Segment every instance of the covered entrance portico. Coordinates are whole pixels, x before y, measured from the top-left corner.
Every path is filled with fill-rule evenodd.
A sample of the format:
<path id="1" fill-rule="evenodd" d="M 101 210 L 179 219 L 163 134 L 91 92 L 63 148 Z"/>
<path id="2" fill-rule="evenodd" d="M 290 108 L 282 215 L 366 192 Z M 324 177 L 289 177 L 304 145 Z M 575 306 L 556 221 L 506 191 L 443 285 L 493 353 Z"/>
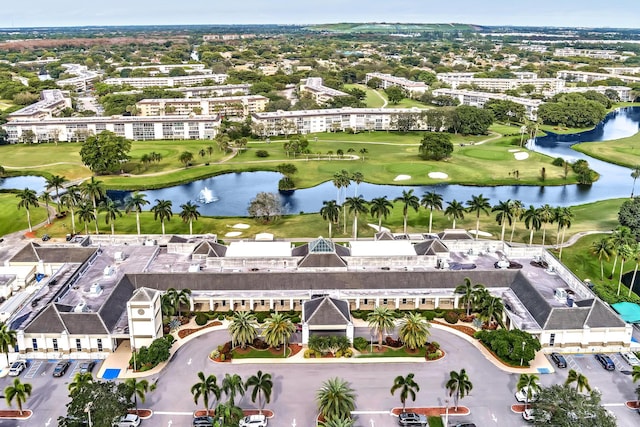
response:
<path id="1" fill-rule="evenodd" d="M 354 336 L 354 328 L 348 302 L 343 300 L 339 300 L 328 296 L 323 296 L 306 301 L 302 306 L 302 345 L 308 344 L 309 338 L 311 333 L 324 336 L 344 334 L 352 343 Z"/>

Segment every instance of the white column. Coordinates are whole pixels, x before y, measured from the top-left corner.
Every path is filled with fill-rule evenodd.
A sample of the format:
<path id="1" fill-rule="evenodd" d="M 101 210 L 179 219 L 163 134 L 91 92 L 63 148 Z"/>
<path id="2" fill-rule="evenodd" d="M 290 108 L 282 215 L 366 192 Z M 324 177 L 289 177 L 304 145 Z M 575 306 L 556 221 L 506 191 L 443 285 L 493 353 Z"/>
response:
<path id="1" fill-rule="evenodd" d="M 395 298 L 395 308 L 398 309 L 400 308 L 400 298 Z"/>
<path id="2" fill-rule="evenodd" d="M 294 299 L 292 298 L 289 299 L 290 303 L 290 310 L 293 310 L 294 308 Z"/>
<path id="3" fill-rule="evenodd" d="M 434 309 L 435 308 L 439 307 L 439 303 L 440 297 L 435 297 L 434 305 Z"/>
<path id="4" fill-rule="evenodd" d="M 346 333 L 346 337 L 350 340 L 348 341 L 353 342 L 354 336 L 354 326 L 352 322 L 349 322 L 347 326 Z"/>
<path id="5" fill-rule="evenodd" d="M 273 298 L 269 298 L 269 309 L 272 310 L 274 309 L 274 300 Z"/>
<path id="6" fill-rule="evenodd" d="M 355 301 L 356 309 L 357 310 L 361 309 L 360 308 L 360 298 L 358 297 L 357 296 Z"/>
<path id="7" fill-rule="evenodd" d="M 213 298 L 209 298 L 209 309 L 210 311 L 214 311 L 215 307 Z"/>
<path id="8" fill-rule="evenodd" d="M 415 306 L 414 306 L 416 309 L 419 308 L 420 300 L 420 298 L 416 297 L 415 300 Z"/>
<path id="9" fill-rule="evenodd" d="M 375 307 L 378 307 L 380 304 L 380 298 L 378 297 L 376 297 L 375 302 Z"/>
<path id="10" fill-rule="evenodd" d="M 303 323 L 302 328 L 302 344 L 304 345 L 308 344 L 309 336 L 309 327 L 307 323 Z"/>

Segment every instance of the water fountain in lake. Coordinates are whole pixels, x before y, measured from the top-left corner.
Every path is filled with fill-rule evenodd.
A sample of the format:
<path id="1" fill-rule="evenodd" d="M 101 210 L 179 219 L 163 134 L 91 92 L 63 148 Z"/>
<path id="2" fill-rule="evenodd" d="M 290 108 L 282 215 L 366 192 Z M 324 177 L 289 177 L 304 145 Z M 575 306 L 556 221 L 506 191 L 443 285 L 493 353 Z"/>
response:
<path id="1" fill-rule="evenodd" d="M 208 204 L 213 202 L 218 201 L 218 197 L 216 197 L 210 189 L 205 186 L 199 193 L 198 198 L 197 196 L 197 201 L 204 204 Z"/>

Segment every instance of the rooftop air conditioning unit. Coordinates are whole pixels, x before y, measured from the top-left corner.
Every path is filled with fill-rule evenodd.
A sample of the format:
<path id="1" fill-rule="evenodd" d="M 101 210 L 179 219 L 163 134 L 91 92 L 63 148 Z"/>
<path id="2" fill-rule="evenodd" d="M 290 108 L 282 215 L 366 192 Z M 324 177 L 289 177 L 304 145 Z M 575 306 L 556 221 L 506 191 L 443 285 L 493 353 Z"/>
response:
<path id="1" fill-rule="evenodd" d="M 101 294 L 103 290 L 102 286 L 99 283 L 95 283 L 91 285 L 90 289 L 90 293 L 93 295 L 97 295 Z"/>

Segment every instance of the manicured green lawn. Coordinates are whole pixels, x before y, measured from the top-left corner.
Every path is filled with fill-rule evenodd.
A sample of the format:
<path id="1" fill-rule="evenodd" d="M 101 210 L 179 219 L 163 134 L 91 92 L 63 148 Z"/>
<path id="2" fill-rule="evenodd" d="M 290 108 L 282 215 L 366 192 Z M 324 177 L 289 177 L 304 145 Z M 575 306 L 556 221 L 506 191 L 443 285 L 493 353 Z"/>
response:
<path id="1" fill-rule="evenodd" d="M 428 423 L 429 427 L 445 427 L 442 418 L 437 416 L 430 416 L 426 419 L 428 419 Z"/>
<path id="2" fill-rule="evenodd" d="M 640 165 L 640 133 L 636 133 L 635 135 L 625 138 L 610 141 L 596 142 L 588 142 L 574 145 L 572 148 L 595 158 L 612 163 L 632 168 L 637 165 Z"/>
<path id="3" fill-rule="evenodd" d="M 27 230 L 28 226 L 26 212 L 24 208 L 18 209 L 17 206 L 19 200 L 14 193 L 0 193 L 0 236 L 20 230 Z M 30 211 L 32 225 L 35 225 L 46 220 L 46 212 L 44 208 L 31 208 Z M 42 234 L 48 233 L 48 229 L 43 229 Z"/>
<path id="4" fill-rule="evenodd" d="M 234 350 L 232 352 L 232 359 L 246 359 L 259 358 L 280 359 L 285 358 L 282 351 L 278 352 L 277 354 L 273 354 L 270 350 L 259 350 L 249 346 L 249 351 L 245 353 Z M 287 357 L 290 355 L 291 351 L 290 349 L 287 349 Z"/>
<path id="5" fill-rule="evenodd" d="M 10 107 L 14 105 L 12 101 L 0 99 L 0 110 L 3 110 Z"/>
<path id="6" fill-rule="evenodd" d="M 395 349 L 391 348 L 387 348 L 383 353 L 374 352 L 370 354 L 367 349 L 359 355 L 358 358 L 371 358 L 404 357 L 420 357 L 424 358 L 426 353 L 426 349 L 424 347 L 419 349 L 414 352 L 410 352 L 404 347 Z M 376 345 L 374 342 L 374 348 Z"/>
<path id="7" fill-rule="evenodd" d="M 371 108 L 381 108 L 384 104 L 384 99 L 377 95 L 374 90 L 365 85 L 359 84 L 345 84 L 343 88 L 348 89 L 357 88 L 366 92 L 366 97 L 364 101 L 366 105 L 366 107 Z"/>

